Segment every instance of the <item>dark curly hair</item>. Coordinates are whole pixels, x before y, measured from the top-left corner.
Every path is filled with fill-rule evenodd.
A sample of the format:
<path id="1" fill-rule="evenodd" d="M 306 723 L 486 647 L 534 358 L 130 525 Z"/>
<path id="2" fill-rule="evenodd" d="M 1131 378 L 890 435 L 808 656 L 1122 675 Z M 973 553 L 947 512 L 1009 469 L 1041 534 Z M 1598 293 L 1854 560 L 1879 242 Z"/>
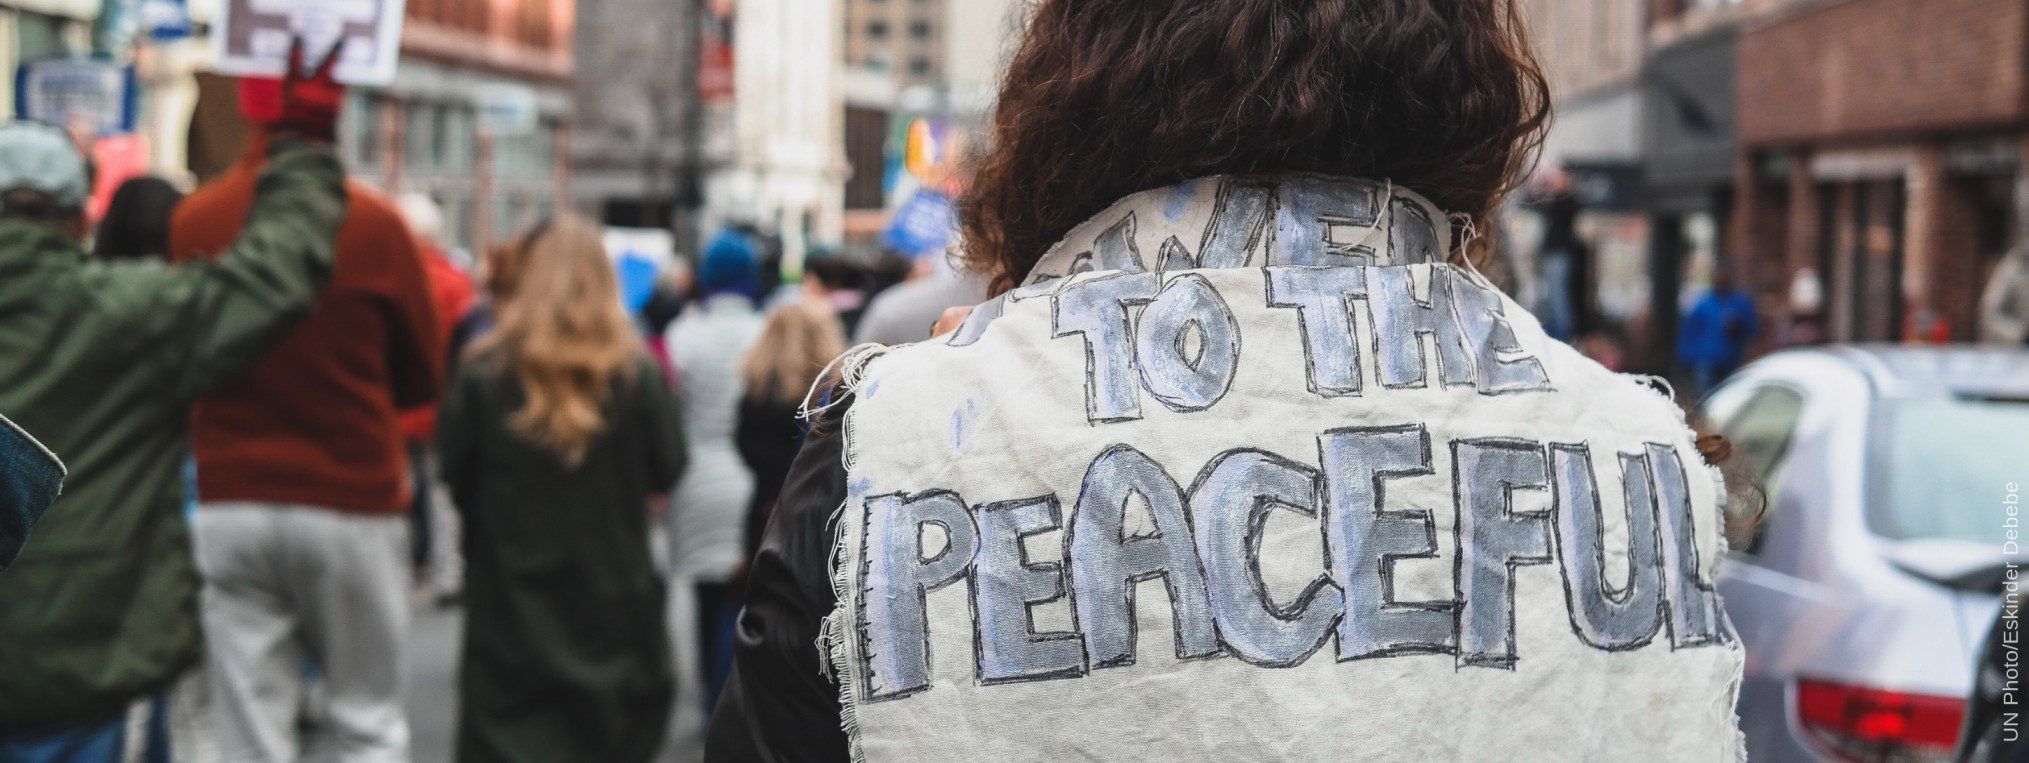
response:
<path id="1" fill-rule="evenodd" d="M 1045 0 L 1039 3 L 1006 75 L 992 119 L 989 146 L 961 206 L 968 262 L 992 279 L 996 293 L 1013 287 L 1051 245 L 1076 226 L 1128 194 L 1213 174 L 1251 175 L 1301 171 L 1392 180 L 1482 224 L 1524 171 L 1548 118 L 1547 84 L 1530 49 L 1514 0 Z"/>

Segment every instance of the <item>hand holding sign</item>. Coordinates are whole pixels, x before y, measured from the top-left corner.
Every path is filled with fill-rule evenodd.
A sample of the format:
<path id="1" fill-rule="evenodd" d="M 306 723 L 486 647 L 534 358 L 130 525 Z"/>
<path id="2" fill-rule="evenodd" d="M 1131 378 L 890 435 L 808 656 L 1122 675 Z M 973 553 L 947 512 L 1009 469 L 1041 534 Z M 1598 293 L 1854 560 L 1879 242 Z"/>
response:
<path id="1" fill-rule="evenodd" d="M 335 141 L 337 125 L 346 88 L 335 79 L 334 72 L 345 45 L 342 37 L 318 64 L 315 70 L 307 76 L 303 73 L 304 46 L 301 37 L 292 42 L 288 60 L 287 72 L 281 86 L 281 115 L 271 126 L 277 131 L 327 143 Z"/>

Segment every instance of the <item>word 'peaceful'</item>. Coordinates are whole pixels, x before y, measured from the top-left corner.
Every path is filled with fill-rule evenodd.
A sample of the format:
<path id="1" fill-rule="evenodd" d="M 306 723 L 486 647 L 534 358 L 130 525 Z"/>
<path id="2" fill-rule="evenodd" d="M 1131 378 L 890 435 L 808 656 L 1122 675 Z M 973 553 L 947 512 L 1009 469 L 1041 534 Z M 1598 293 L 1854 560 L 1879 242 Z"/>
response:
<path id="1" fill-rule="evenodd" d="M 1394 562 L 1437 555 L 1432 511 L 1387 498 L 1389 481 L 1434 473 L 1429 431 L 1416 425 L 1330 430 L 1317 437 L 1319 467 L 1257 449 L 1232 449 L 1212 459 L 1187 490 L 1147 454 L 1126 445 L 1111 446 L 1091 462 L 1067 517 L 1055 495 L 973 506 L 951 491 L 873 496 L 863 502 L 861 650 L 864 699 L 902 698 L 931 688 L 928 593 L 964 583 L 972 613 L 974 678 L 982 684 L 1074 678 L 1136 662 L 1136 586 L 1140 581 L 1161 580 L 1170 599 L 1177 659 L 1231 656 L 1265 668 L 1303 664 L 1335 634 L 1339 661 L 1413 654 L 1452 654 L 1464 666 L 1513 669 L 1517 662 L 1514 589 L 1517 567 L 1557 563 L 1574 638 L 1601 651 L 1643 648 L 1667 625 L 1672 649 L 1728 643 L 1712 587 L 1701 577 L 1686 470 L 1675 448 L 1660 443 L 1617 454 L 1629 536 L 1625 584 L 1607 579 L 1601 494 L 1588 445 L 1512 439 L 1462 439 L 1450 441 L 1455 528 L 1454 598 L 1437 601 L 1396 601 Z M 1323 571 L 1290 601 L 1276 601 L 1263 582 L 1260 541 L 1270 512 L 1282 509 L 1317 521 L 1324 537 Z M 1036 633 L 1030 607 L 1068 600 L 1074 631 Z M 1025 537 L 1063 529 L 1062 561 L 1032 561 L 1023 549 Z M 1145 504 L 1154 532 L 1129 534 L 1126 516 L 1135 495 Z M 1549 491 L 1547 510 L 1517 510 L 1517 491 Z M 942 546 L 932 547 L 928 526 L 941 530 Z"/>
<path id="2" fill-rule="evenodd" d="M 1424 336 L 1431 337 L 1441 387 L 1471 387 L 1488 395 L 1551 390 L 1541 362 L 1522 348 L 1504 314 L 1500 294 L 1451 268 L 1422 266 L 1428 282 L 1428 296 L 1417 295 L 1414 275 L 1419 266 L 1356 267 L 1266 266 L 1266 307 L 1295 311 L 1303 338 L 1308 390 L 1324 398 L 1361 396 L 1363 358 L 1371 351 L 1380 385 L 1392 389 L 1428 388 Z M 1081 337 L 1086 345 L 1086 408 L 1089 421 L 1107 423 L 1140 420 L 1142 391 L 1174 412 L 1196 412 L 1214 407 L 1231 387 L 1240 363 L 1242 331 L 1232 309 L 1208 278 L 1198 273 L 1119 272 L 1063 284 L 1043 283 L 1010 295 L 1017 300 L 1052 294 L 1055 337 Z M 996 315 L 987 314 L 951 340 L 956 347 L 971 343 Z M 1353 313 L 1355 302 L 1365 303 L 1373 336 L 1363 345 Z"/>

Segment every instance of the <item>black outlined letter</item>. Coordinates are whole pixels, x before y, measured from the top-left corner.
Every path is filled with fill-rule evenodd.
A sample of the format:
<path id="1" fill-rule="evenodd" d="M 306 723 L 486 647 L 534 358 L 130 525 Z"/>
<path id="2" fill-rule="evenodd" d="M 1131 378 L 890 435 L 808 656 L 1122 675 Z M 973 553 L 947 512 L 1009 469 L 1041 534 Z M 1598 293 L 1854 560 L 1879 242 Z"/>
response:
<path id="1" fill-rule="evenodd" d="M 1516 664 L 1514 593 L 1517 566 L 1550 563 L 1551 555 L 1549 511 L 1518 512 L 1513 509 L 1513 493 L 1520 490 L 1542 490 L 1549 486 L 1544 448 L 1534 441 L 1506 439 L 1453 440 L 1454 480 L 1458 505 L 1456 578 L 1461 605 L 1458 629 L 1461 664 L 1510 669 Z"/>
<path id="2" fill-rule="evenodd" d="M 865 526 L 861 551 L 863 584 L 860 628 L 864 675 L 863 694 L 871 700 L 894 699 L 930 688 L 930 663 L 926 595 L 954 582 L 969 579 L 978 545 L 977 529 L 962 499 L 954 493 L 939 491 L 912 496 L 888 495 L 869 497 L 865 502 Z M 924 554 L 923 531 L 928 525 L 940 528 L 946 537 L 942 548 L 933 555 Z"/>
<path id="3" fill-rule="evenodd" d="M 1304 339 L 1308 386 L 1312 392 L 1324 397 L 1358 396 L 1362 388 L 1361 354 L 1356 340 L 1351 301 L 1367 296 L 1366 268 L 1329 268 L 1291 266 L 1266 267 L 1267 305 L 1272 308 L 1292 308 L 1298 311 L 1299 327 Z"/>
<path id="4" fill-rule="evenodd" d="M 1614 652 L 1648 645 L 1662 624 L 1662 566 L 1647 463 L 1640 455 L 1620 454 L 1629 540 L 1627 585 L 1616 587 L 1605 579 L 1604 514 L 1588 448 L 1574 444 L 1550 445 L 1555 510 L 1552 523 L 1556 527 L 1567 606 L 1574 632 L 1588 645 Z"/>
<path id="5" fill-rule="evenodd" d="M 1084 674 L 1084 654 L 1079 634 L 1072 632 L 1036 633 L 1030 606 L 1060 600 L 1065 594 L 1064 570 L 1058 562 L 1031 563 L 1022 545 L 1025 537 L 1060 527 L 1060 507 L 1054 496 L 978 506 L 975 518 L 981 532 L 974 586 L 976 625 L 977 676 L 985 683 L 1078 676 Z"/>
<path id="6" fill-rule="evenodd" d="M 1328 431 L 1319 437 L 1326 506 L 1324 528 L 1333 574 L 1345 597 L 1345 616 L 1338 627 L 1340 661 L 1408 653 L 1455 652 L 1455 601 L 1403 603 L 1394 600 L 1394 564 L 1397 559 L 1435 557 L 1437 549 L 1433 516 L 1429 510 L 1386 507 L 1385 490 L 1388 479 L 1433 474 L 1429 436 L 1423 424 L 1378 428 L 1353 428 Z"/>
<path id="7" fill-rule="evenodd" d="M 1307 517 L 1315 517 L 1316 470 L 1262 450 L 1235 450 L 1215 458 L 1191 489 L 1189 501 L 1196 525 L 1198 552 L 1204 563 L 1213 611 L 1223 643 L 1242 660 L 1269 668 L 1301 664 L 1323 644 L 1340 612 L 1338 593 L 1325 573 L 1318 576 L 1287 607 L 1275 603 L 1261 574 L 1261 543 L 1269 513 L 1279 507 Z"/>
<path id="8" fill-rule="evenodd" d="M 1703 577 L 1686 470 L 1675 447 L 1650 442 L 1646 447 L 1664 559 L 1664 580 L 1669 592 L 1669 623 L 1673 649 L 1726 643 L 1730 640 L 1723 629 L 1715 587 Z"/>
<path id="9" fill-rule="evenodd" d="M 1184 412 L 1205 410 L 1216 404 L 1230 388 L 1239 365 L 1241 336 L 1239 326 L 1229 306 L 1206 278 L 1193 272 L 1173 277 L 1143 311 L 1136 326 L 1135 359 L 1145 389 L 1172 411 Z M 1193 336 L 1197 340 L 1195 349 L 1187 344 Z"/>
<path id="10" fill-rule="evenodd" d="M 1130 307 L 1154 299 L 1158 288 L 1157 275 L 1152 273 L 1121 273 L 1101 275 L 1066 285 L 1054 296 L 1053 336 L 1059 338 L 1078 334 L 1084 341 L 1087 361 L 1086 398 L 1088 420 L 1095 423 L 1135 420 L 1141 416 L 1134 358 L 1134 335 Z"/>
<path id="11" fill-rule="evenodd" d="M 1182 490 L 1160 465 L 1131 446 L 1116 445 L 1103 452 L 1089 467 L 1066 534 L 1076 622 L 1084 636 L 1090 669 L 1134 664 L 1136 644 L 1135 583 L 1161 578 L 1170 597 L 1179 659 L 1216 655 L 1219 646 L 1202 569 L 1196 553 Z M 1153 534 L 1127 538 L 1125 532 L 1125 513 L 1131 498 L 1137 494 L 1146 504 L 1155 526 Z"/>

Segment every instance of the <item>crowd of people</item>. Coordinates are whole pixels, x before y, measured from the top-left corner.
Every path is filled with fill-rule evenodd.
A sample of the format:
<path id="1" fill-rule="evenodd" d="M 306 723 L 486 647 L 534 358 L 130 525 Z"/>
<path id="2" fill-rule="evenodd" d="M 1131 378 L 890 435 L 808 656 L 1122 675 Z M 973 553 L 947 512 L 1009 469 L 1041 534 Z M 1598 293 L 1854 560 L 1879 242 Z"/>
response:
<path id="1" fill-rule="evenodd" d="M 797 282 L 784 284 L 780 245 L 749 229 L 730 228 L 713 238 L 694 267 L 664 272 L 649 298 L 629 303 L 595 222 L 562 213 L 465 263 L 446 246 L 441 214 L 425 195 L 390 198 L 345 177 L 331 149 L 343 94 L 326 64 L 306 72 L 299 59 L 287 80 L 244 79 L 240 107 L 256 129 L 240 163 L 188 194 L 153 176 L 125 181 L 95 222 L 83 212 L 92 169 L 64 130 L 20 121 L 0 127 L 0 389 L 0 412 L 61 455 L 67 485 L 0 584 L 0 761 L 409 759 L 402 658 L 413 606 L 465 605 L 457 752 L 463 760 L 648 760 L 670 733 L 674 677 L 689 670 L 711 706 L 728 671 L 745 567 L 804 434 L 800 409 L 812 381 L 861 328 L 888 342 L 923 339 L 944 307 L 978 301 L 984 289 L 926 256 L 919 267 L 872 267 L 814 251 Z"/>

